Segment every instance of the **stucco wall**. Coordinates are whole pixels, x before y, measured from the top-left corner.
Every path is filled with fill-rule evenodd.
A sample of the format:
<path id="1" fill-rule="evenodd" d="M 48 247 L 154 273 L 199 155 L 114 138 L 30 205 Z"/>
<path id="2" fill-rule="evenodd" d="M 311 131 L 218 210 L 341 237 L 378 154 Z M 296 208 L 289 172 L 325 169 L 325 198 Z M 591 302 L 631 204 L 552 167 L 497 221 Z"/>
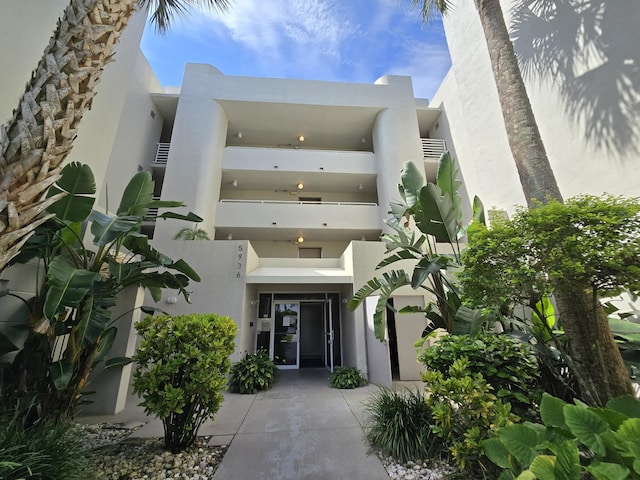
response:
<path id="1" fill-rule="evenodd" d="M 462 168 L 468 192 L 481 197 L 486 207 L 494 206 L 511 211 L 516 204 L 525 204 L 514 164 L 508 146 L 486 46 L 481 27 L 473 2 L 459 2 L 454 10 L 444 21 L 452 62 L 452 68 L 433 99 L 432 106 L 441 107 L 446 122 L 440 126 L 449 132 Z M 606 192 L 635 196 L 640 195 L 640 166 L 637 149 L 640 138 L 640 117 L 633 115 L 617 122 L 617 134 L 600 133 L 601 138 L 609 134 L 613 140 L 629 127 L 635 140 L 622 148 L 597 148 L 596 141 L 597 129 L 588 134 L 585 129 L 587 118 L 579 118 L 587 111 L 579 107 L 571 113 L 558 85 L 534 75 L 526 76 L 526 83 L 532 105 L 551 163 L 564 198 L 581 193 L 599 194 Z M 606 107 L 617 100 L 615 79 L 595 69 L 583 71 L 586 89 L 583 98 L 602 102 L 590 119 L 606 113 Z M 640 44 L 640 37 L 636 28 L 617 28 L 612 32 L 614 22 L 607 20 L 605 15 L 602 24 L 604 38 L 614 39 L 617 45 L 624 46 L 629 54 Z M 625 25 L 640 22 L 640 11 L 634 1 L 624 0 L 607 5 Z M 615 58 L 616 53 L 609 51 L 610 58 L 601 58 L 599 62 L 610 61 L 609 71 L 619 68 L 623 71 L 623 59 Z M 637 102 L 640 97 L 640 82 L 636 81 L 626 102 Z M 503 8 L 507 13 L 515 2 L 503 1 Z"/>

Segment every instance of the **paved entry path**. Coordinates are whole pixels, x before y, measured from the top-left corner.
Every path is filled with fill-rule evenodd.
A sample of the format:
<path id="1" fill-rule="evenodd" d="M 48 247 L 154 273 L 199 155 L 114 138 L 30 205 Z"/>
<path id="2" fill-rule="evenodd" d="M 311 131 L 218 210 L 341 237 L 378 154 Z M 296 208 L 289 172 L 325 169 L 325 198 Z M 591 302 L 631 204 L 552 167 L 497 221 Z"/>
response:
<path id="1" fill-rule="evenodd" d="M 361 424 L 362 418 L 362 402 L 375 387 L 364 387 L 353 390 L 338 390 L 329 387 L 327 370 L 282 370 L 279 382 L 270 390 L 253 395 L 225 394 L 225 401 L 214 422 L 200 434 L 214 435 L 213 442 L 225 444 L 232 440 L 222 462 L 213 478 L 217 480 L 303 480 L 340 480 L 344 479 L 385 480 L 389 478 L 380 461 L 375 454 L 368 455 Z"/>

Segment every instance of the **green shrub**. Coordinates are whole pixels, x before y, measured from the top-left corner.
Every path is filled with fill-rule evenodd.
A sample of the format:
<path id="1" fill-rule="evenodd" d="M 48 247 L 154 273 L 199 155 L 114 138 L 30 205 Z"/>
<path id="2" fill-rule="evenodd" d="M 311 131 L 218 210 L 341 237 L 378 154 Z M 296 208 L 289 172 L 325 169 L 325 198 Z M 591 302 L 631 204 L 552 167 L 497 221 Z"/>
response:
<path id="1" fill-rule="evenodd" d="M 403 463 L 418 460 L 434 460 L 440 457 L 446 450 L 441 439 L 432 432 L 430 427 L 433 422 L 430 406 L 426 404 L 424 394 L 418 391 L 406 390 L 402 393 L 381 387 L 369 397 L 365 404 L 365 432 L 372 449 Z"/>
<path id="2" fill-rule="evenodd" d="M 235 322 L 230 318 L 213 314 L 193 314 L 176 316 L 148 316 L 135 325 L 142 339 L 134 358 L 137 363 L 133 383 L 134 392 L 144 398 L 141 404 L 147 414 L 153 414 L 163 421 L 165 446 L 175 453 L 193 444 L 203 422 L 214 417 L 224 399 L 222 395 L 230 365 L 230 356 L 234 350 L 234 340 L 237 329 Z"/>
<path id="3" fill-rule="evenodd" d="M 245 394 L 252 394 L 262 390 L 268 389 L 276 383 L 279 377 L 279 371 L 273 360 L 270 359 L 269 353 L 264 350 L 260 350 L 252 354 L 247 353 L 242 360 L 232 365 L 228 384 L 230 392 Z"/>
<path id="4" fill-rule="evenodd" d="M 24 427 L 17 415 L 12 418 L 0 418 L 0 478 L 7 480 L 33 478 L 56 480 L 62 479 L 69 480 L 84 479 L 86 475 L 84 470 L 88 462 L 89 454 L 83 443 L 82 437 L 73 425 L 65 422 L 43 421 L 28 428 Z"/>
<path id="5" fill-rule="evenodd" d="M 541 403 L 540 410 L 543 425 L 528 422 L 507 426 L 498 430 L 497 437 L 483 441 L 483 448 L 488 458 L 503 469 L 500 480 L 519 478 L 528 479 L 557 479 L 588 478 L 597 480 L 640 479 L 640 402 L 630 395 L 614 398 L 603 408 L 589 407 L 579 402 L 573 405 L 544 393 Z"/>
<path id="6" fill-rule="evenodd" d="M 464 471 L 482 471 L 486 473 L 492 466 L 490 462 L 485 461 L 481 442 L 493 436 L 498 428 L 510 424 L 519 418 L 511 413 L 511 405 L 503 402 L 491 393 L 492 388 L 479 373 L 472 375 L 468 373 L 469 367 L 467 358 L 462 358 L 455 361 L 445 376 L 440 371 L 428 371 L 423 376 L 428 385 L 429 394 L 425 402 L 430 409 L 433 418 L 431 430 L 443 440 L 460 469 Z"/>
<path id="7" fill-rule="evenodd" d="M 354 389 L 366 385 L 367 381 L 360 370 L 354 367 L 338 367 L 329 376 L 330 385 L 332 388 L 345 389 Z"/>
<path id="8" fill-rule="evenodd" d="M 484 333 L 476 336 L 464 335 L 448 335 L 443 337 L 434 345 L 423 352 L 418 359 L 429 369 L 446 375 L 455 361 L 463 357 L 468 360 L 466 373 L 473 377 L 479 373 L 491 385 L 496 396 L 506 402 L 511 403 L 513 411 L 520 417 L 533 419 L 537 418 L 536 410 L 542 392 L 539 386 L 539 370 L 537 358 L 529 346 L 510 336 Z"/>

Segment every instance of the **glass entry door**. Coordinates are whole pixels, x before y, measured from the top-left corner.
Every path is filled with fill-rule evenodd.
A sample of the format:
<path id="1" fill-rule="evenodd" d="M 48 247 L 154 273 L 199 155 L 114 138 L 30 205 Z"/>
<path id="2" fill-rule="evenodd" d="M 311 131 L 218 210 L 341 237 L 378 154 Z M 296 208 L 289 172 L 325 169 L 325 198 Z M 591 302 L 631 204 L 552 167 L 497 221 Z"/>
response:
<path id="1" fill-rule="evenodd" d="M 274 305 L 274 328 L 273 345 L 274 361 L 282 368 L 299 368 L 299 319 L 300 305 L 296 302 L 278 302 L 276 301 Z"/>
<path id="2" fill-rule="evenodd" d="M 324 305 L 325 309 L 324 319 L 325 333 L 325 366 L 330 372 L 334 372 L 334 333 L 332 313 L 332 302 L 330 298 Z"/>

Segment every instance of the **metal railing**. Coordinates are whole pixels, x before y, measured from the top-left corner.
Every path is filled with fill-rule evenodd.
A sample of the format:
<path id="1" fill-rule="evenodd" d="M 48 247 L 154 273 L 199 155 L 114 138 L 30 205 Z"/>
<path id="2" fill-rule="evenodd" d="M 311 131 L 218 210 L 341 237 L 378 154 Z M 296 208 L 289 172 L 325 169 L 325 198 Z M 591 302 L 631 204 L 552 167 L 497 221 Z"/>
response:
<path id="1" fill-rule="evenodd" d="M 153 208 L 149 208 L 147 213 L 144 218 L 144 221 L 150 222 L 155 222 L 157 218 L 159 212 L 159 208 L 155 207 L 151 207 Z M 155 196 L 151 198 L 154 200 L 160 200 L 160 197 Z"/>
<path id="2" fill-rule="evenodd" d="M 169 154 L 170 143 L 158 143 L 157 148 L 156 155 L 154 161 L 155 164 L 161 164 L 165 165 L 167 163 Z"/>
<path id="3" fill-rule="evenodd" d="M 316 201 L 292 201 L 270 200 L 239 199 L 221 199 L 220 203 L 241 203 L 264 204 L 284 204 L 317 205 L 357 206 L 378 206 L 377 203 L 363 202 L 338 202 Z"/>
<path id="4" fill-rule="evenodd" d="M 423 154 L 424 160 L 438 161 L 443 153 L 446 152 L 446 141 L 442 139 L 421 138 Z"/>

